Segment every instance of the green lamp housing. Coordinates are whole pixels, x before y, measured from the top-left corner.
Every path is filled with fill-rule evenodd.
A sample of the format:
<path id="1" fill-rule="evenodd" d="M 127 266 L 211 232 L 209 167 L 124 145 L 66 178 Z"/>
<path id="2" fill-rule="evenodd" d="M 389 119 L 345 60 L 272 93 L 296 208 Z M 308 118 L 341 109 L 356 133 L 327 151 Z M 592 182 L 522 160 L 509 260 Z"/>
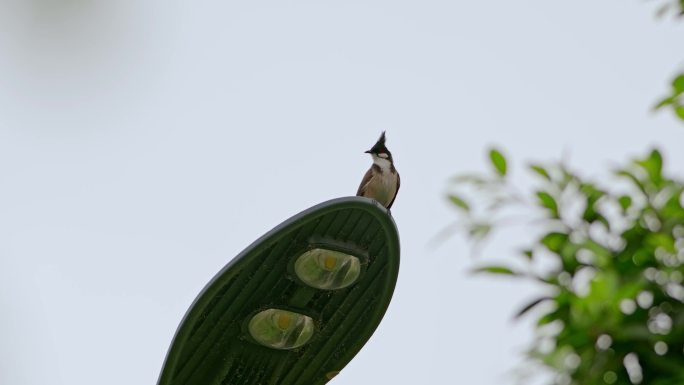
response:
<path id="1" fill-rule="evenodd" d="M 377 328 L 390 302 L 399 270 L 399 240 L 395 223 L 384 207 L 371 199 L 359 197 L 347 197 L 324 202 L 294 216 L 264 235 L 227 264 L 205 287 L 188 310 L 175 335 L 161 372 L 158 385 L 319 385 L 327 383 L 355 356 Z"/>

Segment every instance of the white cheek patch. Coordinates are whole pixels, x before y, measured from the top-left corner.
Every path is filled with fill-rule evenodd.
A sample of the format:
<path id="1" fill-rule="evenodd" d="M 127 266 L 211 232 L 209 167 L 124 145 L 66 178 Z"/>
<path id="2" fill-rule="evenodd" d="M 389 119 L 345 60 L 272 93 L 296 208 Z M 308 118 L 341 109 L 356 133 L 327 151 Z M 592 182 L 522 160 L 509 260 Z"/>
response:
<path id="1" fill-rule="evenodd" d="M 382 153 L 378 154 L 379 157 L 385 159 L 389 158 L 388 157 L 388 154 L 384 153 Z"/>
<path id="2" fill-rule="evenodd" d="M 384 171 L 390 169 L 391 165 L 390 161 L 388 159 L 382 158 L 379 156 L 375 156 L 374 154 L 373 158 L 373 162 L 378 166 Z M 388 154 L 383 154 L 386 155 Z"/>

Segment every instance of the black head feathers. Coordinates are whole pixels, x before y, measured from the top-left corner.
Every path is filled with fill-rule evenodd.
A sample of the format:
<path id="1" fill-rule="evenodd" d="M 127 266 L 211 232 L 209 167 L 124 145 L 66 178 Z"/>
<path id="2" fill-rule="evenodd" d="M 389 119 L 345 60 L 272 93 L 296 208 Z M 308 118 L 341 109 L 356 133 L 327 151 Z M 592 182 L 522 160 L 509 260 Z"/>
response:
<path id="1" fill-rule="evenodd" d="M 369 150 L 365 152 L 372 154 L 377 154 L 384 153 L 389 155 L 390 153 L 388 149 L 386 148 L 385 144 L 386 138 L 385 131 L 383 131 L 380 137 L 373 147 Z"/>

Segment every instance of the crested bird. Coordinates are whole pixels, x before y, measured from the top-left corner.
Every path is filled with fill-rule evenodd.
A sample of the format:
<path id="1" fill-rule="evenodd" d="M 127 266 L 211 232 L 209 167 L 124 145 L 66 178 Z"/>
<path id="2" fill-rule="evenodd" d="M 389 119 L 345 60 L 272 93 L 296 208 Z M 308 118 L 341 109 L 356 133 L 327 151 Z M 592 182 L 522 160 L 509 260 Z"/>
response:
<path id="1" fill-rule="evenodd" d="M 392 155 L 385 145 L 386 138 L 384 130 L 379 139 L 371 149 L 364 152 L 372 155 L 373 163 L 363 178 L 357 192 L 357 196 L 372 198 L 384 206 L 389 210 L 393 204 L 400 186 L 400 177 L 394 165 Z"/>

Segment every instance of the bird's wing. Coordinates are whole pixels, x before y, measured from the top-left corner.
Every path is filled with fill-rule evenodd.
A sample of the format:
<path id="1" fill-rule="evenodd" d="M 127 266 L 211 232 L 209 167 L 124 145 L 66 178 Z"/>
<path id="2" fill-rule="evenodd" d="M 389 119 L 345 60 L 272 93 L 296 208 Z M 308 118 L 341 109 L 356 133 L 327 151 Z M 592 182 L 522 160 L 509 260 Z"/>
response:
<path id="1" fill-rule="evenodd" d="M 398 194 L 398 193 L 400 186 L 400 176 L 398 172 L 397 175 L 397 188 L 395 192 L 395 194 L 391 201 L 389 203 L 387 207 L 387 209 L 390 209 L 394 202 Z"/>
<path id="2" fill-rule="evenodd" d="M 367 186 L 373 175 L 372 171 L 372 167 L 368 169 L 368 170 L 364 176 L 357 191 L 357 196 L 363 196 L 365 192 Z"/>

